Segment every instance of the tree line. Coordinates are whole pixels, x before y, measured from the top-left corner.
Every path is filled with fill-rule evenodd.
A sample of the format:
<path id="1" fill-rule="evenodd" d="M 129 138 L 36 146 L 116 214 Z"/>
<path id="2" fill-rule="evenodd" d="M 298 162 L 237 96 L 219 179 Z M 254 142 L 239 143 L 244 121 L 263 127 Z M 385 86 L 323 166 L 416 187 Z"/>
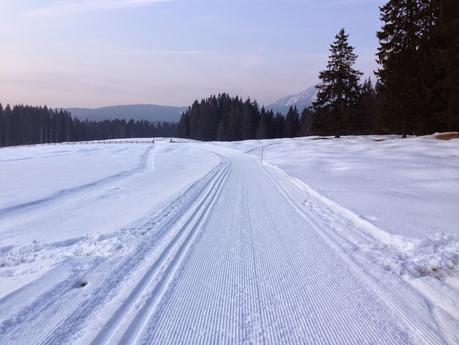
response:
<path id="1" fill-rule="evenodd" d="M 68 111 L 51 109 L 46 107 L 36 107 L 20 105 L 10 107 L 8 104 L 4 109 L 0 103 L 0 147 L 20 145 L 51 143 L 126 138 L 165 137 L 171 137 L 176 135 L 177 125 L 172 123 L 154 123 L 146 121 L 120 120 L 91 121 L 87 120 L 83 121 L 72 117 Z"/>
<path id="2" fill-rule="evenodd" d="M 310 115 L 307 108 L 300 115 L 296 107 L 291 107 L 285 117 L 279 113 L 275 114 L 272 110 L 266 110 L 263 106 L 261 110 L 256 101 L 244 100 L 238 97 L 232 97 L 225 93 L 217 95 L 213 95 L 206 99 L 199 101 L 195 101 L 191 107 L 183 114 L 178 125 L 177 136 L 184 138 L 190 138 L 207 141 L 231 141 L 253 139 L 265 139 L 300 136 L 307 135 L 309 130 L 310 125 L 309 121 Z"/>
<path id="3" fill-rule="evenodd" d="M 301 110 L 301 116 L 296 108 L 290 108 L 285 117 L 263 108 L 259 109 L 258 104 L 250 99 L 244 100 L 224 94 L 197 101 L 182 115 L 178 128 L 178 136 L 202 140 L 227 140 L 262 139 L 301 136 L 314 134 L 339 136 L 346 134 L 376 134 L 397 133 L 405 136 L 409 134 L 417 135 L 428 134 L 439 131 L 450 131 L 459 130 L 459 10 L 459 0 L 389 0 L 380 10 L 383 27 L 376 33 L 380 43 L 377 55 L 379 65 L 374 86 L 369 78 L 361 82 L 362 73 L 354 68 L 357 57 L 344 29 L 340 30 L 330 47 L 330 55 L 326 68 L 320 72 L 317 98 L 311 107 Z"/>
<path id="4" fill-rule="evenodd" d="M 0 146 L 71 141 L 137 137 L 174 136 L 203 140 L 229 140 L 262 139 L 313 135 L 377 134 L 393 133 L 421 135 L 441 131 L 459 130 L 459 11 L 459 0 L 389 0 L 380 9 L 382 28 L 376 33 L 380 44 L 377 55 L 379 65 L 374 86 L 370 79 L 361 81 L 362 73 L 354 67 L 357 57 L 344 29 L 340 30 L 330 47 L 330 55 L 325 69 L 320 72 L 317 98 L 311 107 L 304 109 L 291 108 L 285 116 L 259 106 L 256 101 L 220 94 L 195 102 L 182 116 L 178 125 L 166 123 L 151 123 L 146 121 L 118 120 L 96 122 L 76 120 L 67 111 L 21 105 L 13 107 L 0 108 Z"/>

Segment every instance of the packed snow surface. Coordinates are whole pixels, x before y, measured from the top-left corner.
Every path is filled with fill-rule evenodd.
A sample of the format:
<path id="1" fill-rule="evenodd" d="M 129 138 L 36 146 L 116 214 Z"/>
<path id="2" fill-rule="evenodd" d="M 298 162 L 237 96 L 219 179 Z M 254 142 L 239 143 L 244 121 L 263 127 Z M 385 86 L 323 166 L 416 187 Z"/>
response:
<path id="1" fill-rule="evenodd" d="M 156 140 L 154 144 L 67 144 L 0 149 L 0 344 L 391 344 L 459 344 L 459 235 L 457 206 L 459 202 L 459 140 L 439 141 L 431 137 L 402 139 L 388 136 L 380 137 L 347 137 L 340 139 L 304 138 L 226 143 L 204 143 L 182 140 Z"/>

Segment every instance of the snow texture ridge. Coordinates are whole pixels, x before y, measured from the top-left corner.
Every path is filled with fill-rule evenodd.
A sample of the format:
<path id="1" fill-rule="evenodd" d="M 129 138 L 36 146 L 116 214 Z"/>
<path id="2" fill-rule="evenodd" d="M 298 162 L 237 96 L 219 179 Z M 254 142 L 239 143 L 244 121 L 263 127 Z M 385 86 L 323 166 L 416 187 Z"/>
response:
<path id="1" fill-rule="evenodd" d="M 1 185 L 7 193 L 1 196 L 0 240 L 0 344 L 292 344 L 408 344 L 451 345 L 459 343 L 459 233 L 440 222 L 455 222 L 446 204 L 457 199 L 457 144 L 425 138 L 402 141 L 387 137 L 351 137 L 340 140 L 289 139 L 227 143 L 158 140 L 153 144 L 92 144 L 0 150 L 0 160 L 3 164 Z M 34 166 L 41 174 L 34 177 L 40 186 L 19 177 L 29 175 Z M 423 212 L 417 214 L 406 205 L 415 203 Z M 444 217 L 432 220 L 427 210 Z M 260 160 L 261 143 L 264 147 L 264 162 Z M 431 199 L 415 198 L 422 193 Z"/>

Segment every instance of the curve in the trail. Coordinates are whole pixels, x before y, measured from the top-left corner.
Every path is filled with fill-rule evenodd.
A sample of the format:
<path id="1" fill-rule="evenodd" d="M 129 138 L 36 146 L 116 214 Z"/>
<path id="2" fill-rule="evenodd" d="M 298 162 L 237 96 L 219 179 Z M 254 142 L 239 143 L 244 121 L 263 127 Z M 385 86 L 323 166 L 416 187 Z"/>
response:
<path id="1" fill-rule="evenodd" d="M 150 154 L 154 147 L 154 145 L 146 147 L 147 148 L 140 158 L 139 164 L 132 169 L 120 172 L 89 183 L 57 191 L 57 192 L 39 199 L 33 200 L 28 202 L 6 207 L 0 209 L 0 218 L 13 214 L 45 205 L 56 202 L 73 194 L 99 188 L 104 185 L 111 183 L 115 181 L 129 177 L 146 169 L 148 165 L 148 159 Z"/>
<path id="2" fill-rule="evenodd" d="M 201 238 L 187 261 L 177 282 L 164 300 L 160 312 L 143 327 L 142 334 L 136 338 L 139 344 L 368 344 L 445 344 L 438 330 L 416 314 L 416 309 L 403 310 L 405 304 L 379 286 L 356 265 L 349 260 L 321 235 L 321 225 L 308 222 L 265 173 L 261 165 L 249 156 L 234 154 L 232 170 L 202 232 Z"/>
<path id="3" fill-rule="evenodd" d="M 158 344 L 299 344 L 336 345 L 340 344 L 407 345 L 445 345 L 444 340 L 435 325 L 429 323 L 416 306 L 410 306 L 364 271 L 336 244 L 337 240 L 320 216 L 306 213 L 300 206 L 301 200 L 292 195 L 281 178 L 267 172 L 263 165 L 249 155 L 222 149 L 208 147 L 224 156 L 222 163 L 162 211 L 148 219 L 138 228 L 146 234 L 144 240 L 135 251 L 112 267 L 98 283 L 89 286 L 84 298 L 73 302 L 71 288 L 61 294 L 60 290 L 49 300 L 23 310 L 24 327 L 4 326 L 5 338 L 0 339 L 0 344 L 11 344 L 18 340 L 22 343 L 47 344 Z"/>

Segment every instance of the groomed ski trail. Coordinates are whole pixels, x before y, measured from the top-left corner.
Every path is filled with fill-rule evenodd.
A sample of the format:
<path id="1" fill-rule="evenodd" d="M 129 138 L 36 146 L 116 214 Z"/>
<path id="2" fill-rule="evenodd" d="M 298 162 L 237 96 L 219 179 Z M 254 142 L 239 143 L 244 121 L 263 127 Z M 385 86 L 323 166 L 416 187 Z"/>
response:
<path id="1" fill-rule="evenodd" d="M 86 332 L 84 328 L 105 306 L 126 285 L 132 289 L 112 318 L 107 324 L 114 330 L 114 320 L 118 318 L 125 321 L 125 311 L 135 305 L 136 309 L 149 292 L 151 280 L 156 279 L 164 285 L 168 271 L 177 268 L 178 252 L 183 253 L 196 231 L 195 222 L 202 222 L 205 213 L 211 209 L 210 204 L 218 191 L 231 166 L 230 162 L 222 158 L 222 163 L 215 168 L 185 191 L 167 207 L 150 218 L 142 221 L 134 231 L 144 237 L 141 245 L 130 255 L 113 267 L 106 265 L 107 273 L 98 281 L 91 282 L 82 297 L 75 285 L 78 281 L 76 277 L 56 282 L 34 304 L 25 306 L 21 311 L 0 324 L 0 344 L 58 344 L 71 343 Z M 20 303 L 21 295 L 20 291 L 12 296 L 7 296 L 4 304 L 0 299 L 0 313 L 3 308 L 6 312 L 11 304 Z M 101 338 L 105 330 L 100 330 L 99 334 Z"/>
<path id="2" fill-rule="evenodd" d="M 400 344 L 445 344 L 438 330 L 406 305 L 377 284 L 322 236 L 320 225 L 307 221 L 278 187 L 262 166 L 250 156 L 228 152 L 233 162 L 233 167 L 211 214 L 199 241 L 158 314 L 153 317 L 144 329 L 140 344 Z"/>
<path id="3" fill-rule="evenodd" d="M 295 197 L 290 194 L 282 178 L 270 172 L 251 156 L 224 149 L 213 148 L 209 144 L 208 149 L 222 156 L 222 163 L 161 212 L 147 220 L 138 230 L 145 234 L 145 241 L 137 250 L 109 270 L 101 280 L 88 285 L 86 293 L 73 301 L 76 289 L 70 286 L 46 292 L 48 300 L 26 307 L 18 317 L 25 321 L 19 325 L 12 323 L 3 324 L 1 344 L 211 344 L 435 344 L 446 344 L 434 323 L 422 311 L 423 305 L 414 308 L 366 273 L 345 254 L 318 215 L 308 216 Z M 129 287 L 121 299 L 114 298 Z"/>

